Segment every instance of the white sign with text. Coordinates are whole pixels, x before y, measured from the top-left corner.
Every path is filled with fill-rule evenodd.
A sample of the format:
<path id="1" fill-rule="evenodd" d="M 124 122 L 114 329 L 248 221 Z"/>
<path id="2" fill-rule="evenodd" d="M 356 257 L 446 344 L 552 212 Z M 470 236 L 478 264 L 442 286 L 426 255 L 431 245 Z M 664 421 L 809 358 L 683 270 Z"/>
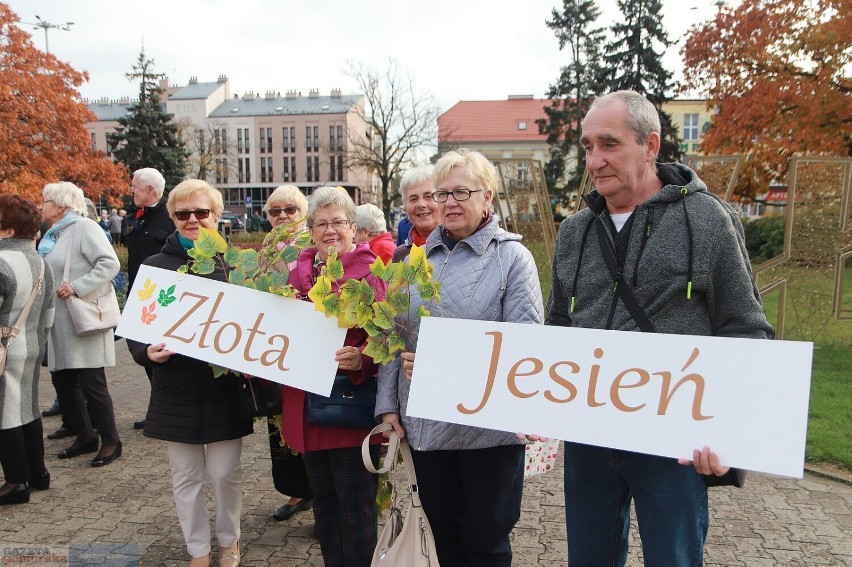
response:
<path id="1" fill-rule="evenodd" d="M 335 351 L 343 346 L 346 330 L 338 327 L 336 318 L 329 318 L 317 311 L 311 303 L 199 277 L 142 265 L 129 293 L 116 334 L 137 341 L 147 343 L 164 343 L 169 350 L 221 366 L 326 396 L 330 393 L 338 364 L 334 359 Z"/>
<path id="2" fill-rule="evenodd" d="M 426 317 L 422 319 L 407 412 L 413 416 L 506 431 L 532 433 L 570 441 L 677 458 L 691 458 L 693 449 L 710 446 L 728 466 L 801 478 L 803 473 L 813 343 L 612 331 Z"/>

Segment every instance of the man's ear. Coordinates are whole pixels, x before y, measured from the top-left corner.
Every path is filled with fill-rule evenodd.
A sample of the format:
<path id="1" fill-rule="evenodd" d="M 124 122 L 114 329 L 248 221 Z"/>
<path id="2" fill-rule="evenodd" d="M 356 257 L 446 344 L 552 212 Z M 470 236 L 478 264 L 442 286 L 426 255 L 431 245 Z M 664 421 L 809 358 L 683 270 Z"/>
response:
<path id="1" fill-rule="evenodd" d="M 661 144 L 661 139 L 659 133 L 652 132 L 649 137 L 646 145 L 646 149 L 649 155 L 651 163 L 655 162 L 660 150 Z"/>

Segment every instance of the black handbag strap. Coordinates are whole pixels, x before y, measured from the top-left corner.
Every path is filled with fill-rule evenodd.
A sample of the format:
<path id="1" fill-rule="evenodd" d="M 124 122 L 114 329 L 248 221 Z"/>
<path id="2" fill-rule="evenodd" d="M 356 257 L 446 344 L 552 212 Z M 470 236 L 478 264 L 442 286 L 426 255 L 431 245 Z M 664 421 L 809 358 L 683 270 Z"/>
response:
<path id="1" fill-rule="evenodd" d="M 623 271 L 618 265 L 614 252 L 608 245 L 609 240 L 600 214 L 595 222 L 601 254 L 614 282 L 615 290 L 642 332 L 655 332 L 655 328 L 633 293 L 632 289 L 624 279 Z"/>

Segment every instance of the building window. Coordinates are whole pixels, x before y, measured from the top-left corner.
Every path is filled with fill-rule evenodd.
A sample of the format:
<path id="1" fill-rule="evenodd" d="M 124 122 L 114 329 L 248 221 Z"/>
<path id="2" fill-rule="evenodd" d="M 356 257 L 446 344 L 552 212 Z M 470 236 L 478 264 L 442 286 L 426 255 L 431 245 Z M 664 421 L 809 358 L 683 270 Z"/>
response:
<path id="1" fill-rule="evenodd" d="M 260 153 L 266 153 L 266 139 L 264 134 L 264 130 L 262 127 L 260 130 Z"/>
<path id="2" fill-rule="evenodd" d="M 238 182 L 243 184 L 244 180 L 244 159 L 242 158 L 238 158 Z M 240 138 L 239 131 L 238 132 L 238 139 Z"/>
<path id="3" fill-rule="evenodd" d="M 684 114 L 684 131 L 683 140 L 690 141 L 698 140 L 699 136 L 699 128 L 698 124 L 699 114 Z"/>
<path id="4" fill-rule="evenodd" d="M 267 145 L 267 151 L 271 154 L 273 150 L 272 133 L 272 128 L 270 127 L 266 129 Z"/>
<path id="5" fill-rule="evenodd" d="M 297 179 L 296 158 L 291 156 L 290 161 L 290 173 L 291 177 L 290 181 L 296 183 Z M 294 131 L 294 128 L 291 130 Z"/>
<path id="6" fill-rule="evenodd" d="M 227 139 L 227 129 L 222 129 L 221 135 L 222 143 L 222 153 L 227 155 L 229 152 L 228 144 Z"/>
<path id="7" fill-rule="evenodd" d="M 312 140 L 312 134 L 313 130 L 310 126 L 306 126 L 306 148 L 309 153 L 312 149 L 313 145 Z M 310 181 L 310 172 L 308 175 Z"/>
<path id="8" fill-rule="evenodd" d="M 238 138 L 237 143 L 237 152 L 239 153 L 243 153 L 242 129 L 237 129 Z"/>
<path id="9" fill-rule="evenodd" d="M 320 179 L 319 159 L 318 155 L 313 158 L 314 170 L 314 181 L 319 181 Z"/>
<path id="10" fill-rule="evenodd" d="M 289 151 L 289 144 L 288 129 L 287 127 L 283 127 L 282 147 L 284 153 L 288 153 Z M 285 160 L 286 162 L 286 157 Z"/>
<path id="11" fill-rule="evenodd" d="M 245 153 L 250 153 L 250 144 L 249 129 L 245 128 L 247 129 L 244 129 L 245 149 Z"/>
<path id="12" fill-rule="evenodd" d="M 336 156 L 332 155 L 330 157 L 330 161 L 329 180 L 331 181 L 335 181 L 335 172 L 336 174 L 335 166 L 335 162 Z"/>
<path id="13" fill-rule="evenodd" d="M 307 163 L 307 169 L 306 167 L 307 175 L 307 181 L 312 181 L 313 177 L 312 160 L 310 156 L 309 155 L 306 159 Z"/>
<path id="14" fill-rule="evenodd" d="M 343 128 L 340 124 L 336 127 L 337 135 L 337 150 L 339 151 L 343 151 Z"/>
<path id="15" fill-rule="evenodd" d="M 518 130 L 527 130 L 527 122 L 522 120 L 518 122 Z"/>
<path id="16" fill-rule="evenodd" d="M 225 158 L 222 160 L 223 182 L 223 183 L 228 184 L 229 182 L 229 167 L 228 160 L 229 159 Z"/>
<path id="17" fill-rule="evenodd" d="M 289 157 L 284 156 L 283 161 L 283 182 L 289 182 L 290 172 L 289 161 Z M 287 139 L 285 136 L 285 140 Z"/>
<path id="18" fill-rule="evenodd" d="M 251 183 L 250 161 L 250 159 L 249 158 L 245 158 L 245 182 L 247 183 Z"/>
<path id="19" fill-rule="evenodd" d="M 269 182 L 273 182 L 274 180 L 273 165 L 273 161 L 271 156 L 267 161 L 267 178 Z"/>
<path id="20" fill-rule="evenodd" d="M 318 151 L 319 147 L 319 140 L 318 127 L 314 125 L 313 130 L 313 148 L 315 152 Z"/>
<path id="21" fill-rule="evenodd" d="M 261 156 L 260 161 L 260 166 L 261 182 L 265 182 L 267 181 L 266 176 L 266 158 Z M 263 146 L 263 142 L 264 138 L 262 136 L 261 138 L 261 143 Z"/>
<path id="22" fill-rule="evenodd" d="M 216 155 L 221 154 L 220 135 L 220 129 L 214 129 L 213 148 L 213 153 Z"/>
<path id="23" fill-rule="evenodd" d="M 335 127 L 333 126 L 329 126 L 329 151 L 335 151 Z M 333 180 L 333 175 L 332 178 Z"/>
<path id="24" fill-rule="evenodd" d="M 296 151 L 296 144 L 295 127 L 290 127 L 290 151 L 293 153 L 297 152 Z M 295 169 L 292 170 L 295 171 Z"/>
<path id="25" fill-rule="evenodd" d="M 343 174 L 343 156 L 339 154 L 337 162 L 337 180 L 340 181 L 344 181 Z"/>

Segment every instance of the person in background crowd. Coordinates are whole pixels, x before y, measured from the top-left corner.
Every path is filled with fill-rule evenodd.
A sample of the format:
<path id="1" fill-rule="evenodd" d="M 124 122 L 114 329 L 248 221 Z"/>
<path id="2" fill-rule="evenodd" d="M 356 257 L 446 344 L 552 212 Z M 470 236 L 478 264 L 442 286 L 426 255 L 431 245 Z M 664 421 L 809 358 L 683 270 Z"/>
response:
<path id="1" fill-rule="evenodd" d="M 107 220 L 108 222 L 109 230 L 113 243 L 117 245 L 121 244 L 122 223 L 122 219 L 119 215 L 117 209 L 112 209 Z"/>
<path id="2" fill-rule="evenodd" d="M 680 164 L 656 164 L 660 143 L 660 123 L 656 108 L 642 95 L 632 91 L 619 91 L 597 98 L 582 121 L 581 141 L 595 190 L 584 197 L 588 207 L 560 223 L 553 264 L 553 286 L 548 302 L 547 325 L 678 334 L 770 339 L 775 335 L 766 319 L 752 276 L 742 226 L 736 211 L 712 194 L 692 170 Z M 717 455 L 706 446 L 693 452 L 691 461 L 565 442 L 564 487 L 569 559 L 569 566 L 609 565 L 624 566 L 627 557 L 631 502 L 635 505 L 645 564 L 651 566 L 700 567 L 704 560 L 703 549 L 709 523 L 707 485 L 742 483 L 739 472 L 720 463 Z"/>
<path id="3" fill-rule="evenodd" d="M 413 224 L 405 240 L 394 253 L 393 260 L 398 261 L 407 256 L 410 251 L 412 244 L 425 245 L 427 237 L 437 227 L 440 220 L 438 205 L 432 198 L 434 187 L 432 178 L 434 169 L 431 165 L 416 168 L 408 171 L 403 175 L 399 188 L 407 219 L 413 219 Z"/>
<path id="4" fill-rule="evenodd" d="M 119 209 L 118 213 L 121 220 L 122 225 L 121 232 L 121 238 L 120 243 L 126 247 L 127 241 L 127 236 L 131 229 L 131 217 L 127 216 L 127 211 L 124 209 Z"/>
<path id="5" fill-rule="evenodd" d="M 326 567 L 369 567 L 377 541 L 377 512 L 376 501 L 377 477 L 363 466 L 361 445 L 371 428 L 336 427 L 313 424 L 306 420 L 306 392 L 283 385 L 283 435 L 291 447 L 303 454 L 313 495 L 316 530 Z M 374 288 L 376 302 L 383 299 L 387 288 L 386 283 L 370 274 L 369 266 L 377 259 L 366 243 L 355 243 L 355 206 L 348 194 L 339 188 L 327 186 L 317 188 L 310 197 L 307 218 L 315 246 L 303 250 L 298 257 L 295 269 L 290 272 L 289 283 L 305 298 L 315 282 L 321 266 L 327 261 L 331 247 L 343 264 L 344 277 L 333 284 L 336 289 L 349 278 L 363 281 Z M 377 367 L 372 358 L 362 353 L 367 343 L 367 332 L 358 327 L 348 329 L 343 347 L 336 352 L 339 375 L 346 376 L 354 385 L 376 379 Z M 375 463 L 378 458 L 378 444 L 373 444 L 369 453 Z"/>
<path id="6" fill-rule="evenodd" d="M 98 452 L 90 463 L 95 467 L 106 466 L 122 455 L 122 446 L 116 425 L 113 403 L 108 389 L 104 367 L 115 365 L 113 329 L 108 329 L 83 336 L 76 335 L 67 307 L 58 306 L 48 341 L 48 365 L 62 408 L 76 435 L 74 443 L 59 453 L 59 459 L 73 458 L 81 454 Z M 112 282 L 119 269 L 119 261 L 113 248 L 97 224 L 85 217 L 86 205 L 82 190 L 67 181 L 45 185 L 43 192 L 42 215 L 53 224 L 40 241 L 38 250 L 52 270 L 57 282 L 64 272 L 69 249 L 68 281 L 59 282 L 54 292 L 57 298 L 64 300 L 72 296 L 84 296 Z M 94 427 L 100 432 L 103 443 L 98 451 L 99 441 Z"/>
<path id="7" fill-rule="evenodd" d="M 52 291 L 54 287 L 53 275 L 37 253 L 34 244 L 39 232 L 41 215 L 34 203 L 17 195 L 3 194 L 0 198 L 0 327 L 11 327 L 16 324 L 29 300 L 34 289 L 38 289 L 26 317 L 18 327 L 20 332 L 8 345 L 5 370 L 0 375 L 0 457 L 5 483 L 0 489 L 0 505 L 29 502 L 31 489 L 48 490 L 51 477 L 44 462 L 43 428 L 38 409 L 38 385 L 41 361 L 44 355 L 48 331 L 53 322 L 54 312 Z M 43 268 L 44 276 L 38 279 Z"/>
<path id="8" fill-rule="evenodd" d="M 424 305 L 434 317 L 442 317 L 535 324 L 543 322 L 542 296 L 533 255 L 521 243 L 521 236 L 504 231 L 493 216 L 492 202 L 498 184 L 496 169 L 481 153 L 464 149 L 445 153 L 435 165 L 431 198 L 436 202 L 443 223 L 429 233 L 424 246 L 427 260 L 438 267 L 433 278 L 441 283 L 441 302 L 425 301 L 413 290 L 408 313 L 397 316 L 397 325 L 406 341 L 406 350 L 380 369 L 375 415 L 393 426 L 399 437 L 409 436 L 417 475 L 420 498 L 434 535 L 440 565 L 510 566 L 513 560 L 509 536 L 520 516 L 524 466 L 524 439 L 516 434 L 419 418 L 407 414 L 409 386 L 416 358 L 416 338 L 419 328 L 418 309 Z"/>
<path id="9" fill-rule="evenodd" d="M 132 218 L 126 240 L 128 255 L 128 290 L 132 289 L 138 269 L 147 258 L 160 252 L 166 240 L 175 230 L 175 225 L 168 213 L 164 196 L 165 180 L 160 172 L 153 168 L 144 168 L 134 172 L 130 188 L 134 204 L 137 208 Z M 144 429 L 144 419 L 134 422 L 134 429 Z M 149 367 L 144 366 L 150 383 L 151 375 Z"/>
<path id="10" fill-rule="evenodd" d="M 404 213 L 397 226 L 397 237 L 396 242 L 398 246 L 403 244 L 406 240 L 412 227 L 411 219 Z"/>
<path id="11" fill-rule="evenodd" d="M 273 518 L 277 521 L 287 520 L 299 512 L 310 509 L 313 503 L 313 498 L 302 455 L 294 451 L 287 443 L 280 430 L 273 425 L 272 419 L 268 419 L 268 426 L 273 479 L 276 490 L 283 495 L 289 496 L 288 500 L 273 512 Z M 264 211 L 273 228 L 289 226 L 294 223 L 297 230 L 305 230 L 308 200 L 297 186 L 284 185 L 277 188 L 270 194 L 264 207 Z M 262 259 L 260 268 L 267 273 L 293 270 L 296 266 L 296 260 L 288 264 L 267 266 Z M 271 231 L 265 238 L 261 250 L 261 258 L 264 251 L 273 245 L 277 231 Z M 289 242 L 280 242 L 274 245 L 281 251 Z"/>
<path id="12" fill-rule="evenodd" d="M 390 262 L 396 247 L 391 233 L 386 230 L 386 221 L 381 209 L 372 204 L 362 204 L 356 208 L 356 242 L 367 242 L 371 250 L 386 263 Z"/>
<path id="13" fill-rule="evenodd" d="M 205 476 L 209 475 L 213 487 L 216 511 L 216 534 L 219 547 L 219 567 L 235 567 L 240 564 L 241 464 L 242 437 L 252 433 L 252 420 L 239 416 L 239 398 L 237 377 L 229 373 L 216 379 L 209 363 L 166 350 L 165 343 L 149 344 L 128 340 L 129 349 L 137 363 L 151 370 L 152 391 L 144 429 L 145 436 L 166 441 L 172 477 L 173 492 L 179 520 L 193 567 L 208 567 L 211 561 L 210 524 L 204 487 Z M 188 253 L 199 236 L 201 227 L 215 231 L 224 207 L 221 193 L 203 180 L 186 180 L 177 185 L 169 195 L 167 209 L 178 230 L 166 239 L 162 252 L 146 259 L 144 264 L 167 270 L 176 270 L 190 260 Z M 201 277 L 227 282 L 226 266 L 219 264 L 212 273 Z"/>

